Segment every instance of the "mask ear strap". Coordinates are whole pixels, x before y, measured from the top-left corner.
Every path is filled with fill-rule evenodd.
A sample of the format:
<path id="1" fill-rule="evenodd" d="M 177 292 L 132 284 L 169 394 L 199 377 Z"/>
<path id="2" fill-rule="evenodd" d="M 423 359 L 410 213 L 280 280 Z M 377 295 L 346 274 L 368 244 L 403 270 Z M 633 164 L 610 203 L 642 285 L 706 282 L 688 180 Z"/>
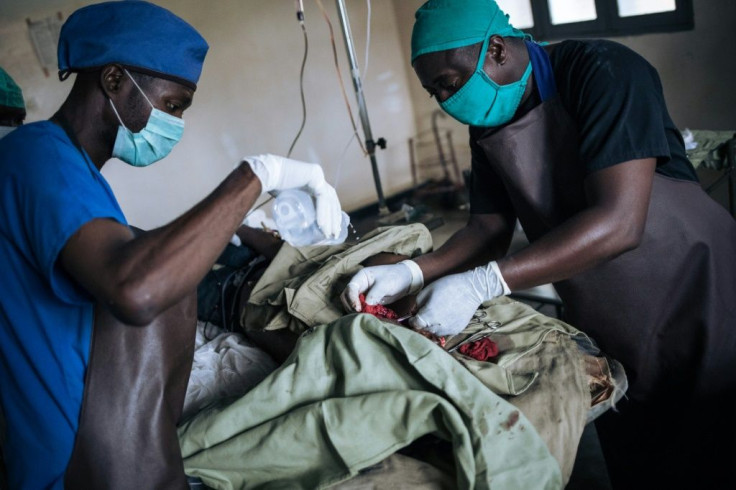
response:
<path id="1" fill-rule="evenodd" d="M 145 93 L 140 87 L 138 83 L 135 80 L 130 74 L 126 68 L 124 68 L 125 73 L 126 73 L 133 83 L 138 89 L 147 101 L 152 108 L 154 108 L 153 104 L 151 102 L 148 98 Z"/>
<path id="2" fill-rule="evenodd" d="M 112 108 L 118 119 L 121 126 L 123 126 L 127 131 L 128 129 L 123 122 L 110 97 L 108 99 Z"/>
<path id="3" fill-rule="evenodd" d="M 484 41 L 482 45 L 478 61 L 476 67 L 476 71 L 482 70 L 484 63 L 484 59 L 487 53 L 488 48 L 490 40 L 491 35 L 491 29 L 493 24 L 492 22 L 486 32 Z"/>

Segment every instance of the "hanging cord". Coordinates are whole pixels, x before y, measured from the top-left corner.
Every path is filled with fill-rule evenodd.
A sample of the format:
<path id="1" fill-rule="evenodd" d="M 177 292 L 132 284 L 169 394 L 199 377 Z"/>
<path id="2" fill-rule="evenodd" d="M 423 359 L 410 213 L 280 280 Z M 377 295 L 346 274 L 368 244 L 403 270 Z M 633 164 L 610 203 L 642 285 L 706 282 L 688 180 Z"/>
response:
<path id="1" fill-rule="evenodd" d="M 295 145 L 300 137 L 305 126 L 307 116 L 304 86 L 304 75 L 305 67 L 308 55 L 308 38 L 304 20 L 304 15 L 302 1 L 300 0 L 296 0 L 297 8 L 297 18 L 300 24 L 303 33 L 304 43 L 304 52 L 301 65 L 299 82 L 302 111 L 302 120 L 301 125 L 287 153 L 287 158 L 290 157 Z"/>
<path id="2" fill-rule="evenodd" d="M 321 0 L 316 0 L 317 5 L 318 5 L 329 28 L 331 42 L 334 62 L 342 95 L 348 111 L 350 120 L 353 130 L 364 156 L 368 156 L 369 154 L 358 134 L 357 124 L 356 123 L 343 81 L 343 79 L 339 64 L 334 33 L 332 24 Z"/>
<path id="3" fill-rule="evenodd" d="M 343 158 L 356 136 L 355 134 L 352 134 L 348 141 L 344 147 L 337 160 L 338 162 L 337 169 L 335 173 L 334 186 L 336 189 L 339 185 L 341 177 L 341 173 L 344 161 Z"/>
<path id="4" fill-rule="evenodd" d="M 304 87 L 304 75 L 306 63 L 308 56 L 308 37 L 304 20 L 303 0 L 295 0 L 296 8 L 297 9 L 296 16 L 302 30 L 304 42 L 304 52 L 301 65 L 299 79 L 300 95 L 302 110 L 302 119 L 300 127 L 291 144 L 287 153 L 286 157 L 290 158 L 294 148 L 302 133 L 306 123 L 307 114 L 306 109 L 306 101 Z M 271 195 L 261 203 L 253 208 L 246 214 L 246 218 L 255 211 L 275 198 Z"/>

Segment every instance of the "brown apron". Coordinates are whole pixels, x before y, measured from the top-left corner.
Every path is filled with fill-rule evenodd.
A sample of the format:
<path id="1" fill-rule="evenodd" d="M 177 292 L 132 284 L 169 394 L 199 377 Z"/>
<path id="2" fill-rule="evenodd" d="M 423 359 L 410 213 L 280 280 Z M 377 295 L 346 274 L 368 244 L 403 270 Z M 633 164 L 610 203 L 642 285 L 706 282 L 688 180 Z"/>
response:
<path id="1" fill-rule="evenodd" d="M 592 335 L 604 352 L 622 362 L 630 379 L 629 397 L 643 401 L 656 397 L 707 396 L 727 390 L 733 392 L 736 385 L 736 221 L 701 189 L 698 183 L 673 179 L 655 173 L 644 236 L 639 247 L 572 278 L 554 285 L 565 305 L 567 322 Z M 478 142 L 494 172 L 502 181 L 528 239 L 533 242 L 586 207 L 576 125 L 558 99 L 554 98 L 541 104 L 514 123 L 481 138 Z"/>
<path id="2" fill-rule="evenodd" d="M 79 426 L 72 455 L 65 477 L 65 487 L 71 489 L 187 489 L 176 426 L 181 414 L 192 363 L 196 330 L 196 294 L 192 294 L 160 315 L 155 321 L 143 328 L 124 325 L 98 304 L 95 310 L 94 327 Z"/>

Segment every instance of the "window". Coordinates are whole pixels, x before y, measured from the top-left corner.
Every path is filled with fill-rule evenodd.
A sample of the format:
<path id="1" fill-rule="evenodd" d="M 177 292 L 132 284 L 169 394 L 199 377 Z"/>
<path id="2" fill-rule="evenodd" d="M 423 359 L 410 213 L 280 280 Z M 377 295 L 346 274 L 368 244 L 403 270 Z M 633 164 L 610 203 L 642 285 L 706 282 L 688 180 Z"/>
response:
<path id="1" fill-rule="evenodd" d="M 530 33 L 538 40 L 550 40 L 577 37 L 610 37 L 657 32 L 668 32 L 694 29 L 692 0 L 496 0 L 501 9 L 509 15 L 512 24 L 516 27 Z"/>

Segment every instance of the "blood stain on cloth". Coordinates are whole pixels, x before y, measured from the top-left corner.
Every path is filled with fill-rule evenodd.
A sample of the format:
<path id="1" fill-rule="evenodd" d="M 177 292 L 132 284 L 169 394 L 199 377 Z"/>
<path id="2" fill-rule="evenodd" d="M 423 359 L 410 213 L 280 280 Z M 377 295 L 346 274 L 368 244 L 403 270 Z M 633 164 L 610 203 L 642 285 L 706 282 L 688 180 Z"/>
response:
<path id="1" fill-rule="evenodd" d="M 519 412 L 515 410 L 515 411 L 511 412 L 508 417 L 506 421 L 501 424 L 502 429 L 509 431 L 518 421 L 519 419 Z"/>
<path id="2" fill-rule="evenodd" d="M 499 350 L 497 344 L 487 337 L 479 340 L 465 344 L 460 346 L 458 350 L 462 354 L 480 361 L 487 361 L 498 355 Z"/>

